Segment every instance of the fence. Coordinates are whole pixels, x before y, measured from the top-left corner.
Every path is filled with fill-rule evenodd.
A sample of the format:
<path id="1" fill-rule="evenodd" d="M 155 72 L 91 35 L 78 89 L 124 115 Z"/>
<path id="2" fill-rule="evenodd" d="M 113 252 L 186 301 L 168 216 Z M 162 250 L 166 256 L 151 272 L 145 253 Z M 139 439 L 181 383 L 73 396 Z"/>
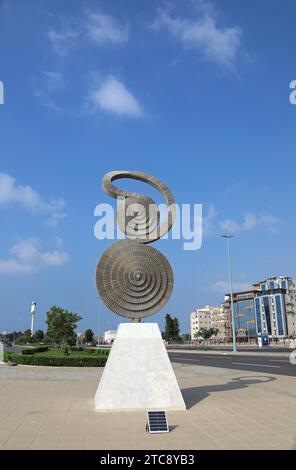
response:
<path id="1" fill-rule="evenodd" d="M 180 342 L 165 342 L 166 348 L 169 349 L 202 349 L 205 347 L 213 347 L 217 348 L 222 347 L 232 347 L 232 341 L 225 339 L 211 339 L 207 340 L 186 341 Z M 296 337 L 286 337 L 282 338 L 270 338 L 270 346 L 273 347 L 279 346 L 278 347 L 296 348 Z M 238 346 L 249 346 L 258 347 L 258 338 L 252 338 L 238 337 L 236 340 Z"/>

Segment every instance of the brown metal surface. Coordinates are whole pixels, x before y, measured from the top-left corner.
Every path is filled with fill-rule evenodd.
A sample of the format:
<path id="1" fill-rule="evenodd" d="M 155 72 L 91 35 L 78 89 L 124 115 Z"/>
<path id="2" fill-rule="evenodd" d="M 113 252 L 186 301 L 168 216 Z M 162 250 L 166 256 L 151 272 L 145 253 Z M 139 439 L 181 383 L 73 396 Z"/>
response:
<path id="1" fill-rule="evenodd" d="M 114 312 L 120 315 L 134 319 L 138 319 L 152 315 L 164 307 L 171 295 L 174 282 L 173 271 L 167 259 L 160 251 L 147 245 L 139 244 L 138 242 L 129 240 L 122 240 L 114 244 L 104 252 L 97 266 L 96 275 L 96 283 L 98 292 L 101 298 L 107 307 Z"/>
<path id="2" fill-rule="evenodd" d="M 165 306 L 171 295 L 173 289 L 174 279 L 173 272 L 169 262 L 162 253 L 147 244 L 157 240 L 170 230 L 175 219 L 176 207 L 173 195 L 167 186 L 155 177 L 144 172 L 128 171 L 114 171 L 106 174 L 103 179 L 102 186 L 107 195 L 122 201 L 117 209 L 116 220 L 121 231 L 126 234 L 127 239 L 115 243 L 104 252 L 97 265 L 96 276 L 96 282 L 97 290 L 102 300 L 109 309 L 122 316 L 138 321 L 157 312 Z M 113 185 L 113 181 L 124 178 L 137 180 L 147 183 L 160 191 L 164 198 L 168 208 L 167 220 L 160 225 L 160 216 L 156 203 L 150 198 L 142 194 L 125 191 Z"/>
<path id="3" fill-rule="evenodd" d="M 119 227 L 127 237 L 134 240 L 136 239 L 141 243 L 151 243 L 159 239 L 169 231 L 174 222 L 176 214 L 176 207 L 174 198 L 169 188 L 160 180 L 155 177 L 144 172 L 132 171 L 114 171 L 106 174 L 103 179 L 102 184 L 103 190 L 109 195 L 114 198 L 123 200 L 117 213 L 117 219 L 119 222 Z M 160 191 L 164 198 L 168 208 L 167 219 L 163 224 L 159 226 L 159 214 L 156 209 L 157 205 L 152 199 L 144 195 L 138 193 L 125 191 L 112 184 L 113 181 L 124 178 L 138 180 L 148 184 Z M 133 226 L 129 223 L 128 228 L 126 228 L 130 218 L 127 215 L 128 207 L 137 202 L 141 206 L 142 218 L 138 216 L 139 223 L 142 229 L 140 234 L 133 230 Z M 137 216 L 133 218 L 134 226 L 137 222 Z M 143 224 L 143 218 L 145 214 L 146 224 Z M 151 212 L 149 216 L 149 208 Z"/>

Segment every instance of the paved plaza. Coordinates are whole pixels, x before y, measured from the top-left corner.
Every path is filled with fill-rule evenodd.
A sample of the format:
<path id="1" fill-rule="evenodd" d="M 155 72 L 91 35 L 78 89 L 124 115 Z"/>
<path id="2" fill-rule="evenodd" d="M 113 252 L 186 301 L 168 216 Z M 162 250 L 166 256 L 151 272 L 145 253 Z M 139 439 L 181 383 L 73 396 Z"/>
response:
<path id="1" fill-rule="evenodd" d="M 218 368 L 189 364 L 174 364 L 174 369 L 188 408 L 188 411 L 169 412 L 168 416 L 171 432 L 164 435 L 150 435 L 145 432 L 146 418 L 145 412 L 122 412 L 94 413 L 94 396 L 102 370 L 94 368 L 53 368 L 22 366 L 14 367 L 0 366 L 0 449 L 7 449 L 149 449 L 296 449 L 296 377 Z"/>

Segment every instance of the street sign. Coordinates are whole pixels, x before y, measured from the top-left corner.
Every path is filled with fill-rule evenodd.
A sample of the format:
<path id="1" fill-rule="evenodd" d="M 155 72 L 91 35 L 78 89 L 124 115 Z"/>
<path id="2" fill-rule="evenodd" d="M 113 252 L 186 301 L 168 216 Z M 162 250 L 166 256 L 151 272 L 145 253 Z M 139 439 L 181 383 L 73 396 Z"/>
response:
<path id="1" fill-rule="evenodd" d="M 265 347 L 269 346 L 270 341 L 269 340 L 269 336 L 267 334 L 263 334 L 262 337 L 262 346 Z"/>

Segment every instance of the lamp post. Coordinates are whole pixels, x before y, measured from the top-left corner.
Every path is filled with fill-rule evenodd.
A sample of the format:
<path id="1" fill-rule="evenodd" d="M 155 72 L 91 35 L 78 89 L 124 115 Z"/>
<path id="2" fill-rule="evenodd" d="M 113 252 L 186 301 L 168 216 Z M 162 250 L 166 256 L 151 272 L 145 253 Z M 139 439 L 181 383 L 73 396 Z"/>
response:
<path id="1" fill-rule="evenodd" d="M 34 334 L 34 320 L 36 312 L 36 303 L 34 300 L 31 305 L 31 336 L 35 335 Z"/>
<path id="2" fill-rule="evenodd" d="M 229 271 L 230 296 L 231 310 L 232 334 L 233 338 L 233 352 L 237 352 L 236 343 L 236 338 L 235 323 L 234 310 L 233 293 L 232 272 L 231 262 L 230 241 L 233 237 L 233 235 L 223 235 L 221 236 L 227 240 L 228 265 Z"/>

